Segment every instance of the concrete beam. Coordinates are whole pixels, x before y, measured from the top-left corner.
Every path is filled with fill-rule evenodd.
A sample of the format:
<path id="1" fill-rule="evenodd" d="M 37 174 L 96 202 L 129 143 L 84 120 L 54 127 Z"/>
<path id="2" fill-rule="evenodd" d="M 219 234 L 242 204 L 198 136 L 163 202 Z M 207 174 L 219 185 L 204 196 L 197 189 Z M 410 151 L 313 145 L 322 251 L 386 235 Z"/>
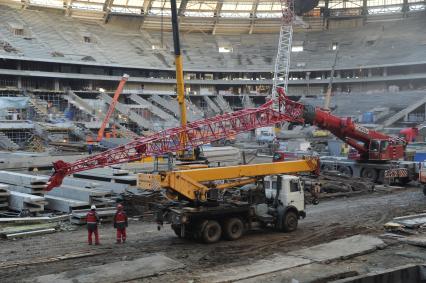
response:
<path id="1" fill-rule="evenodd" d="M 49 178 L 32 175 L 14 172 L 2 171 L 0 171 L 0 178 L 1 182 L 14 185 L 27 187 L 32 188 L 44 188 Z"/>
<path id="2" fill-rule="evenodd" d="M 92 203 L 93 198 L 99 197 L 100 198 L 105 197 L 109 194 L 105 192 L 93 189 L 83 188 L 74 186 L 66 185 L 61 185 L 61 186 L 54 189 L 48 192 L 47 195 L 59 197 L 72 200 L 84 201 L 82 202 Z"/>
<path id="3" fill-rule="evenodd" d="M 47 202 L 46 208 L 57 211 L 69 213 L 73 210 L 78 209 L 82 209 L 89 208 L 90 204 L 87 202 L 65 198 L 59 197 L 58 196 L 46 195 L 45 198 Z"/>
<path id="4" fill-rule="evenodd" d="M 85 179 L 68 177 L 63 180 L 63 185 L 67 185 L 84 188 L 92 188 L 97 190 L 98 191 L 102 191 L 107 193 L 110 194 L 114 193 L 117 194 L 123 193 L 130 186 L 127 184 L 114 183 L 99 181 L 95 181 Z"/>
<path id="5" fill-rule="evenodd" d="M 23 193 L 34 195 L 43 196 L 45 192 L 44 189 L 45 186 L 43 184 L 43 186 L 38 188 L 34 188 L 22 186 L 13 185 L 9 185 L 9 191 L 13 191 Z"/>
<path id="6" fill-rule="evenodd" d="M 9 208 L 16 211 L 21 211 L 25 209 L 32 213 L 38 212 L 42 212 L 44 211 L 44 207 L 47 203 L 44 197 L 12 191 L 10 193 L 10 201 Z"/>

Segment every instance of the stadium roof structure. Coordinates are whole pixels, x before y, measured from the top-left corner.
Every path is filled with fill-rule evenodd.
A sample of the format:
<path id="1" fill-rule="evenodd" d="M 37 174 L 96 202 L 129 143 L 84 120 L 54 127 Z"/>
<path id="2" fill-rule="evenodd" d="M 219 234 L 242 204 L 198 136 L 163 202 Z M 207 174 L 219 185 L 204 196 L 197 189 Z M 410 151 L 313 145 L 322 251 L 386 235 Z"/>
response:
<path id="1" fill-rule="evenodd" d="M 280 0 L 177 0 L 182 31 L 197 31 L 213 33 L 274 33 L 278 31 L 281 24 L 282 13 Z M 62 10 L 66 16 L 88 20 L 96 20 L 108 22 L 112 19 L 131 17 L 140 19 L 136 22 L 132 22 L 141 29 L 170 30 L 170 0 L 0 0 L 0 3 L 6 3 L 26 8 L 37 9 L 51 9 Z M 413 11 L 426 9 L 426 1 L 414 0 L 295 0 L 296 14 L 301 15 L 315 17 L 326 15 L 330 17 L 351 17 Z"/>
<path id="2" fill-rule="evenodd" d="M 261 18 L 281 18 L 281 12 L 280 0 L 177 0 L 177 4 L 180 9 L 180 16 L 191 17 L 217 17 L 248 18 L 252 17 Z M 170 0 L 8 0 L 12 2 L 26 3 L 28 5 L 35 5 L 63 9 L 87 10 L 121 14 L 149 15 L 153 16 L 170 15 Z M 370 13 L 381 13 L 394 11 L 398 11 L 404 3 L 417 3 L 421 9 L 426 1 L 412 0 L 317 0 L 295 0 L 295 2 L 305 3 L 310 2 L 321 8 L 327 6 L 332 10 L 345 9 L 355 9 L 362 8 L 365 3 L 368 8 Z"/>

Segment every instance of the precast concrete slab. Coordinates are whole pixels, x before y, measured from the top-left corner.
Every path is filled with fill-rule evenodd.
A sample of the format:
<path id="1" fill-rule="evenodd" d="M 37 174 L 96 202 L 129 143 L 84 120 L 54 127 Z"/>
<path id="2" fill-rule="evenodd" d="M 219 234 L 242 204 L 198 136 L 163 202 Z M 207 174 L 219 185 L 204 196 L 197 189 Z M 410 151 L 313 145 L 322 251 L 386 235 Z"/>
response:
<path id="1" fill-rule="evenodd" d="M 89 188 L 93 188 L 100 191 L 104 191 L 110 193 L 122 193 L 130 186 L 127 184 L 113 183 L 109 182 L 99 181 L 93 181 L 85 179 L 79 178 L 66 177 L 63 182 L 63 185 L 67 185 L 79 187 Z"/>
<path id="2" fill-rule="evenodd" d="M 47 183 L 48 179 L 49 178 L 32 175 L 14 172 L 4 171 L 0 171 L 0 179 L 3 183 L 12 184 L 20 186 L 40 185 L 44 185 Z"/>
<path id="3" fill-rule="evenodd" d="M 299 257 L 288 255 L 281 255 L 283 256 L 278 256 L 268 259 L 260 260 L 254 263 L 248 265 L 244 265 L 231 268 L 226 268 L 215 272 L 213 271 L 202 275 L 202 281 L 209 282 L 231 282 L 255 277 L 270 273 L 284 270 L 308 264 L 312 262 L 311 260 Z"/>
<path id="4" fill-rule="evenodd" d="M 61 186 L 52 190 L 47 193 L 47 195 L 57 196 L 58 197 L 65 198 L 87 202 L 91 202 L 92 197 L 104 197 L 108 194 L 106 192 L 97 190 L 95 189 L 90 189 L 78 187 L 67 185 L 61 185 Z"/>
<path id="5" fill-rule="evenodd" d="M 84 268 L 72 270 L 60 273 L 45 275 L 30 279 L 25 282 L 46 283 L 72 283 L 76 282 L 81 283 L 96 283 L 101 282 L 106 283 L 125 282 L 145 278 L 160 273 L 184 268 L 184 264 L 160 254 L 154 254 L 154 255 L 127 261 L 119 261 L 112 263 Z"/>
<path id="6" fill-rule="evenodd" d="M 400 241 L 406 243 L 410 244 L 415 246 L 426 247 L 426 234 L 417 234 L 419 235 L 414 235 L 407 237 L 401 238 Z"/>
<path id="7" fill-rule="evenodd" d="M 243 279 L 234 282 L 243 283 L 294 283 L 296 282 L 301 283 L 324 282 L 328 282 L 328 279 L 333 278 L 342 278 L 350 276 L 355 276 L 359 273 L 349 268 L 344 269 L 339 265 L 335 265 L 319 263 L 312 263 L 309 264 L 281 271 L 258 276 L 247 279 Z"/>
<path id="8" fill-rule="evenodd" d="M 353 257 L 363 254 L 371 252 L 377 249 L 385 246 L 385 243 L 380 239 L 376 237 L 365 235 L 356 235 L 354 236 L 337 240 L 327 243 L 314 246 L 304 249 L 290 252 L 289 254 L 295 256 L 302 258 L 308 259 L 317 262 L 322 262 Z"/>
<path id="9" fill-rule="evenodd" d="M 422 214 L 411 215 L 409 216 L 397 217 L 393 219 L 393 222 L 397 223 L 409 228 L 418 228 L 418 227 L 426 224 L 426 213 L 422 213 Z"/>
<path id="10" fill-rule="evenodd" d="M 9 186 L 9 190 L 27 194 L 38 195 L 42 196 L 45 192 L 44 190 L 44 186 L 41 188 L 34 188 L 17 185 L 10 184 Z"/>
<path id="11" fill-rule="evenodd" d="M 78 209 L 89 208 L 90 206 L 89 202 L 87 202 L 58 197 L 56 196 L 46 195 L 45 198 L 47 202 L 46 208 L 57 211 L 69 213 L 70 212 L 74 209 Z"/>
<path id="12" fill-rule="evenodd" d="M 44 197 L 28 194 L 11 191 L 9 202 L 9 205 L 10 209 L 17 211 L 22 211 L 23 209 L 27 209 L 31 212 L 40 212 L 44 211 L 44 206 L 46 202 Z"/>

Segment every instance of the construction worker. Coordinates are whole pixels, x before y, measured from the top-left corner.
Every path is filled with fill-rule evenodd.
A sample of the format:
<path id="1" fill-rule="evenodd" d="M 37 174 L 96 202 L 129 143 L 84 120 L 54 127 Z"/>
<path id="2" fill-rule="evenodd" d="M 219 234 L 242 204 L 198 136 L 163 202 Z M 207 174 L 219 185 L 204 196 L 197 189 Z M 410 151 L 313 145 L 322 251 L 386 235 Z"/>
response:
<path id="1" fill-rule="evenodd" d="M 116 213 L 114 217 L 114 228 L 116 228 L 116 235 L 117 239 L 116 244 L 125 243 L 126 239 L 126 228 L 128 225 L 128 218 L 123 208 L 123 204 L 118 204 Z"/>
<path id="2" fill-rule="evenodd" d="M 95 236 L 95 245 L 99 245 L 101 243 L 99 242 L 98 225 L 100 220 L 98 215 L 96 211 L 96 206 L 92 204 L 91 209 L 87 214 L 86 217 L 88 233 L 88 244 L 92 246 L 92 234 L 96 235 Z"/>
<path id="3" fill-rule="evenodd" d="M 93 150 L 94 144 L 93 146 L 94 140 L 92 135 L 88 135 L 90 136 L 87 136 L 86 141 L 88 153 L 90 156 L 93 152 Z"/>

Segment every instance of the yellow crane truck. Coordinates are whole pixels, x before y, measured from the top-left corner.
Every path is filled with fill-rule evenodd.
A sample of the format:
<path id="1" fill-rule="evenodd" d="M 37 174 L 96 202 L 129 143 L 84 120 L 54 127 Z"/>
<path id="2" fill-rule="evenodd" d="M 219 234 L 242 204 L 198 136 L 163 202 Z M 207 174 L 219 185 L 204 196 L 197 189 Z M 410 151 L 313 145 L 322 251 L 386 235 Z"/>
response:
<path id="1" fill-rule="evenodd" d="M 301 160 L 282 162 L 211 168 L 194 168 L 172 171 L 156 174 L 139 174 L 138 179 L 139 187 L 147 189 L 164 189 L 171 202 L 158 210 L 157 219 L 160 228 L 164 222 L 170 223 L 177 236 L 198 240 L 208 243 L 218 242 L 222 237 L 228 240 L 235 240 L 240 238 L 246 230 L 261 227 L 265 228 L 270 227 L 287 233 L 297 229 L 299 219 L 306 217 L 304 193 L 304 184 L 296 174 L 303 173 L 318 173 L 319 165 L 318 159 L 310 158 Z"/>

